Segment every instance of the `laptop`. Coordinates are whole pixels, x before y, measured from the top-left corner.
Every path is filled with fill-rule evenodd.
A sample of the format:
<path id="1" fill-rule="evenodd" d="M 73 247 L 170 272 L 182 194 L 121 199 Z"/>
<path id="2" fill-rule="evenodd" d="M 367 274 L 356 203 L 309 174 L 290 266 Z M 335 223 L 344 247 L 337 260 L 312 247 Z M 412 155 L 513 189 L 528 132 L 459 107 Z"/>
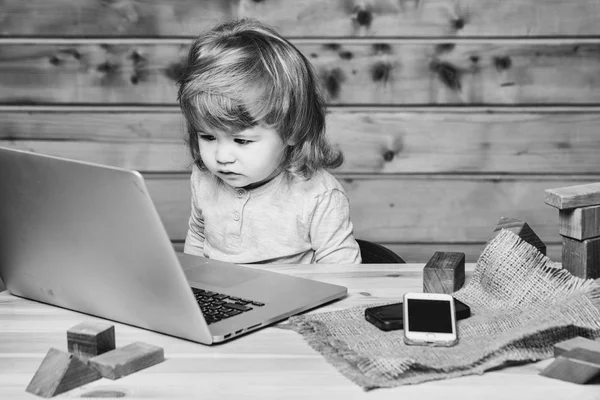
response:
<path id="1" fill-rule="evenodd" d="M 135 171 L 0 147 L 0 276 L 9 292 L 14 295 L 208 345 L 229 340 L 347 295 L 345 287 L 176 252 L 172 245 L 149 194 L 142 175 Z"/>

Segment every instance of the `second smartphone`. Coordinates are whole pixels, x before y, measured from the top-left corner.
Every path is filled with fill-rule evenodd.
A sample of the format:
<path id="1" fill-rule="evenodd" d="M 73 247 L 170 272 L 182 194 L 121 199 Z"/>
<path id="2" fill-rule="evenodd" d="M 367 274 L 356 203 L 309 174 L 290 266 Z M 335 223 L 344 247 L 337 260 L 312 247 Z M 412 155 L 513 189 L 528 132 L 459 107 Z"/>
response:
<path id="1" fill-rule="evenodd" d="M 403 302 L 380 306 L 372 307 L 365 309 L 365 319 L 382 330 L 386 331 L 399 330 L 403 329 Z M 467 318 L 471 315 L 469 306 L 454 298 L 456 320 L 459 320 Z"/>

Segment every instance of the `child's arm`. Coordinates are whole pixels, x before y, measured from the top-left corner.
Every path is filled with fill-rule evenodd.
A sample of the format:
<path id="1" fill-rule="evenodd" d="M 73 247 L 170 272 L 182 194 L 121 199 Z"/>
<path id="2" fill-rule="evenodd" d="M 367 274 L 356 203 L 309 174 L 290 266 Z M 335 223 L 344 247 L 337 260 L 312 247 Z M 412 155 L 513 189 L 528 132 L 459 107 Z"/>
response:
<path id="1" fill-rule="evenodd" d="M 354 237 L 353 230 L 353 225 L 350 219 L 350 214 L 349 201 L 346 195 L 340 190 L 334 189 L 320 195 L 317 199 L 314 207 L 310 224 L 310 235 L 312 246 L 315 251 L 315 263 L 339 264 L 360 263 L 361 259 L 359 246 Z"/>
<path id="2" fill-rule="evenodd" d="M 184 247 L 184 253 L 195 255 L 204 256 L 204 243 L 205 239 L 204 228 L 204 219 L 201 210 L 196 203 L 195 186 L 192 181 L 192 186 L 191 213 L 188 224 L 188 230 Z"/>

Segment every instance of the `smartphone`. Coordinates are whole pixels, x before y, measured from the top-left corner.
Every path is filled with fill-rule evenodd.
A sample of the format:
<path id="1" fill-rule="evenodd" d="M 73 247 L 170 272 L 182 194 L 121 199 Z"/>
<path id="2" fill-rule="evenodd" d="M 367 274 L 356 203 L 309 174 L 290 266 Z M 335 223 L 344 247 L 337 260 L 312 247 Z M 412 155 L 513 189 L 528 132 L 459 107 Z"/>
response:
<path id="1" fill-rule="evenodd" d="M 383 331 L 403 330 L 403 302 L 367 308 L 365 310 L 365 319 Z M 467 318 L 471 315 L 469 306 L 454 298 L 456 321 Z"/>
<path id="2" fill-rule="evenodd" d="M 454 299 L 450 294 L 430 293 L 405 293 L 403 300 L 403 315 L 404 343 L 411 345 L 444 346 L 448 347 L 455 345 L 458 341 Z"/>

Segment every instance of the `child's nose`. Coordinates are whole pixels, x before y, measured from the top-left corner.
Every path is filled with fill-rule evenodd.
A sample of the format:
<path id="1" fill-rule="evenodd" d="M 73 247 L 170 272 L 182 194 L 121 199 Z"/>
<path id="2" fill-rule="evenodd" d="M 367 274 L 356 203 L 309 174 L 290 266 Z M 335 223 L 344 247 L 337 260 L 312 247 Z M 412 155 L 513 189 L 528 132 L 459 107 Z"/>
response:
<path id="1" fill-rule="evenodd" d="M 219 144 L 217 147 L 216 155 L 215 157 L 217 162 L 221 164 L 231 163 L 236 160 L 235 159 L 234 155 L 233 150 L 228 144 Z"/>

